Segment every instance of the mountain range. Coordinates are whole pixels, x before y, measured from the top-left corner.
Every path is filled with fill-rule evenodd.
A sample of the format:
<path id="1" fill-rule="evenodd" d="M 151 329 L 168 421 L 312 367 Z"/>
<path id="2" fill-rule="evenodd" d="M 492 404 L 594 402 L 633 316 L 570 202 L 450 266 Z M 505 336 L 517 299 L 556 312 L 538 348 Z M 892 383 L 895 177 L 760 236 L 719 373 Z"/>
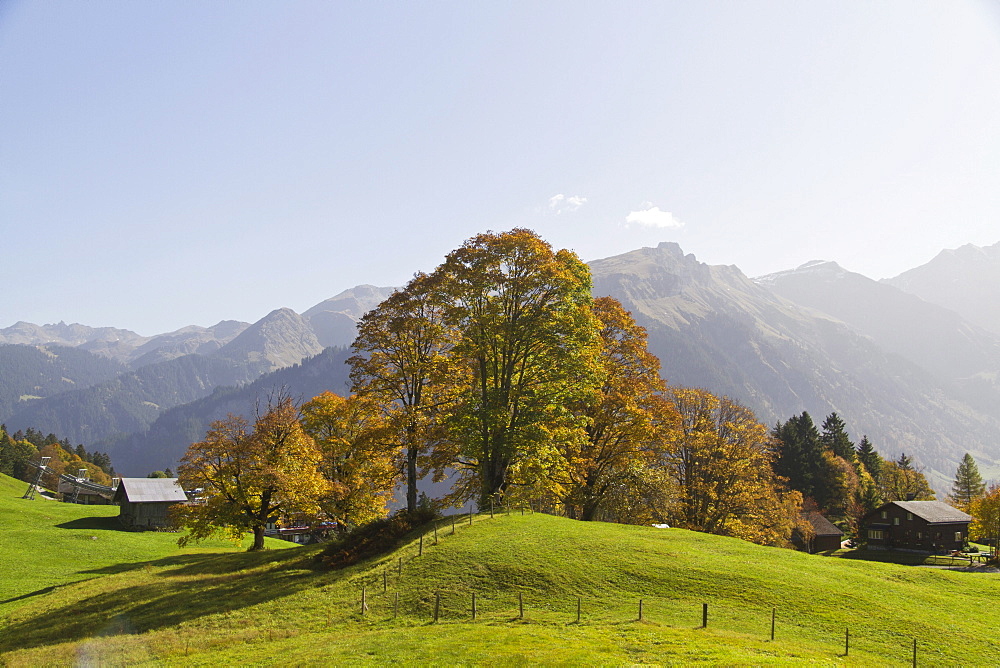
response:
<path id="1" fill-rule="evenodd" d="M 808 410 L 817 421 L 835 410 L 845 419 L 855 440 L 865 433 L 882 453 L 893 458 L 903 451 L 913 457 L 939 491 L 946 492 L 962 454 L 972 452 L 985 476 L 1000 478 L 1000 280 L 1000 246 L 963 246 L 890 280 L 876 281 L 823 260 L 751 280 L 735 266 L 707 266 L 672 242 L 590 262 L 596 295 L 616 296 L 648 331 L 650 350 L 661 359 L 663 374 L 670 383 L 700 387 L 741 400 L 769 424 Z M 347 388 L 346 356 L 358 318 L 392 291 L 362 284 L 301 313 L 279 308 L 255 324 L 224 321 L 210 328 L 191 327 L 149 338 L 124 330 L 60 324 L 40 326 L 22 322 L 0 331 L 0 392 L 0 418 L 12 429 L 31 427 L 108 451 L 122 472 L 137 475 L 175 464 L 188 444 L 202 436 L 209 422 L 230 412 L 246 414 L 258 400 L 280 386 L 305 400 L 325 389 L 342 392 Z"/>

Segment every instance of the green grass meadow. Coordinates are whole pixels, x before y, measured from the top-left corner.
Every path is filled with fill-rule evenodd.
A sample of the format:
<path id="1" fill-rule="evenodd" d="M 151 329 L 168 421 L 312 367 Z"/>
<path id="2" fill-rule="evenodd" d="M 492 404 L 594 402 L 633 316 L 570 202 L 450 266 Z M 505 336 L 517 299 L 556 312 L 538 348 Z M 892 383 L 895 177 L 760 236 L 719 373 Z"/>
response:
<path id="1" fill-rule="evenodd" d="M 914 639 L 920 666 L 998 665 L 999 576 L 809 555 L 681 530 L 580 522 L 539 514 L 499 514 L 460 518 L 453 534 L 451 518 L 424 532 L 422 554 L 418 532 L 394 553 L 333 572 L 320 566 L 318 546 L 248 554 L 168 549 L 171 534 L 124 534 L 120 540 L 150 541 L 148 547 L 116 545 L 116 539 L 83 531 L 78 539 L 49 540 L 50 561 L 48 581 L 23 580 L 15 589 L 29 595 L 0 607 L 0 664 L 15 666 L 62 665 L 370 665 L 403 664 L 466 665 L 792 665 L 911 666 Z M 44 526 L 32 540 L 8 540 L 22 532 L 4 517 L 5 559 L 22 560 L 46 546 Z M 91 563 L 79 569 L 73 555 L 81 543 L 92 548 Z M 87 517 L 95 508 L 60 504 Z M 57 520 L 48 524 L 48 535 L 64 531 Z M 708 628 L 701 628 L 704 603 L 708 604 Z M 6 517 L 13 502 L 2 499 L 0 509 Z M 845 631 L 850 630 L 850 648 L 845 657 Z M 472 594 L 476 595 L 476 619 L 472 615 Z M 132 550 L 119 560 L 118 550 Z"/>

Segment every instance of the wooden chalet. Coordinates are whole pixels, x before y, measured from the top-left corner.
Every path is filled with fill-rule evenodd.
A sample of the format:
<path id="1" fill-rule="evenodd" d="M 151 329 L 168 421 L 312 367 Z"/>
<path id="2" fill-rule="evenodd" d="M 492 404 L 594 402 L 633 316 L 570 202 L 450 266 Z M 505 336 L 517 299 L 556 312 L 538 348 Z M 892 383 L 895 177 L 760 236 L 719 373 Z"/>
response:
<path id="1" fill-rule="evenodd" d="M 802 517 L 810 524 L 813 530 L 813 536 L 802 541 L 803 546 L 809 554 L 840 549 L 843 538 L 843 532 L 819 512 L 811 511 L 802 512 Z"/>
<path id="2" fill-rule="evenodd" d="M 861 524 L 861 536 L 870 549 L 896 549 L 926 552 L 949 552 L 963 549 L 968 539 L 968 526 L 972 520 L 971 516 L 941 501 L 894 501 L 881 506 L 864 517 Z"/>
<path id="3" fill-rule="evenodd" d="M 173 505 L 187 501 L 187 497 L 175 478 L 121 478 L 113 500 L 120 508 L 119 520 L 127 529 L 154 529 L 168 526 L 168 508 Z"/>

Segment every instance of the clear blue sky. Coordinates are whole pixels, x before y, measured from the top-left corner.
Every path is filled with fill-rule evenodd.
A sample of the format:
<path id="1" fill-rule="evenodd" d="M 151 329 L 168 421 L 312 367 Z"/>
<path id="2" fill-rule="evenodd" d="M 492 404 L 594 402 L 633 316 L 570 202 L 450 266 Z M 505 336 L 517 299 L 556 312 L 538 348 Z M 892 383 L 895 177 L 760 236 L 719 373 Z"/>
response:
<path id="1" fill-rule="evenodd" d="M 0 328 L 20 320 L 124 327 L 147 335 L 229 319 L 254 321 L 281 305 L 300 311 L 355 284 L 399 285 L 477 232 L 526 226 L 589 260 L 671 240 L 712 264 L 735 264 L 752 276 L 792 267 L 812 259 L 831 259 L 876 279 L 928 262 L 942 248 L 1000 242 L 1000 6 L 995 2 L 449 2 L 56 2 L 0 0 Z"/>

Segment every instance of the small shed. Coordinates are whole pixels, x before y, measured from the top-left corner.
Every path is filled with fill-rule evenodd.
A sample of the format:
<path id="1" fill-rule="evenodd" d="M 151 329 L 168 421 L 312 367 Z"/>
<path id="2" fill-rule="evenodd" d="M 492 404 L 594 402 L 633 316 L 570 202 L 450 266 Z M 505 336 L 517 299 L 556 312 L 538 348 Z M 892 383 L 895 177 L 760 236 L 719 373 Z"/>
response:
<path id="1" fill-rule="evenodd" d="M 843 532 L 819 512 L 808 511 L 802 513 L 803 518 L 812 526 L 814 534 L 806 543 L 806 550 L 809 554 L 840 549 L 843 538 Z"/>
<path id="2" fill-rule="evenodd" d="M 170 506 L 187 501 L 187 497 L 176 479 L 170 478 L 121 478 L 113 500 L 120 508 L 119 520 L 127 529 L 154 529 L 168 526 L 167 510 Z"/>
<path id="3" fill-rule="evenodd" d="M 941 501 L 893 501 L 876 509 L 862 519 L 862 534 L 870 549 L 897 549 L 927 552 L 945 552 L 963 549 L 968 537 L 968 527 L 972 520 L 971 516 Z"/>

